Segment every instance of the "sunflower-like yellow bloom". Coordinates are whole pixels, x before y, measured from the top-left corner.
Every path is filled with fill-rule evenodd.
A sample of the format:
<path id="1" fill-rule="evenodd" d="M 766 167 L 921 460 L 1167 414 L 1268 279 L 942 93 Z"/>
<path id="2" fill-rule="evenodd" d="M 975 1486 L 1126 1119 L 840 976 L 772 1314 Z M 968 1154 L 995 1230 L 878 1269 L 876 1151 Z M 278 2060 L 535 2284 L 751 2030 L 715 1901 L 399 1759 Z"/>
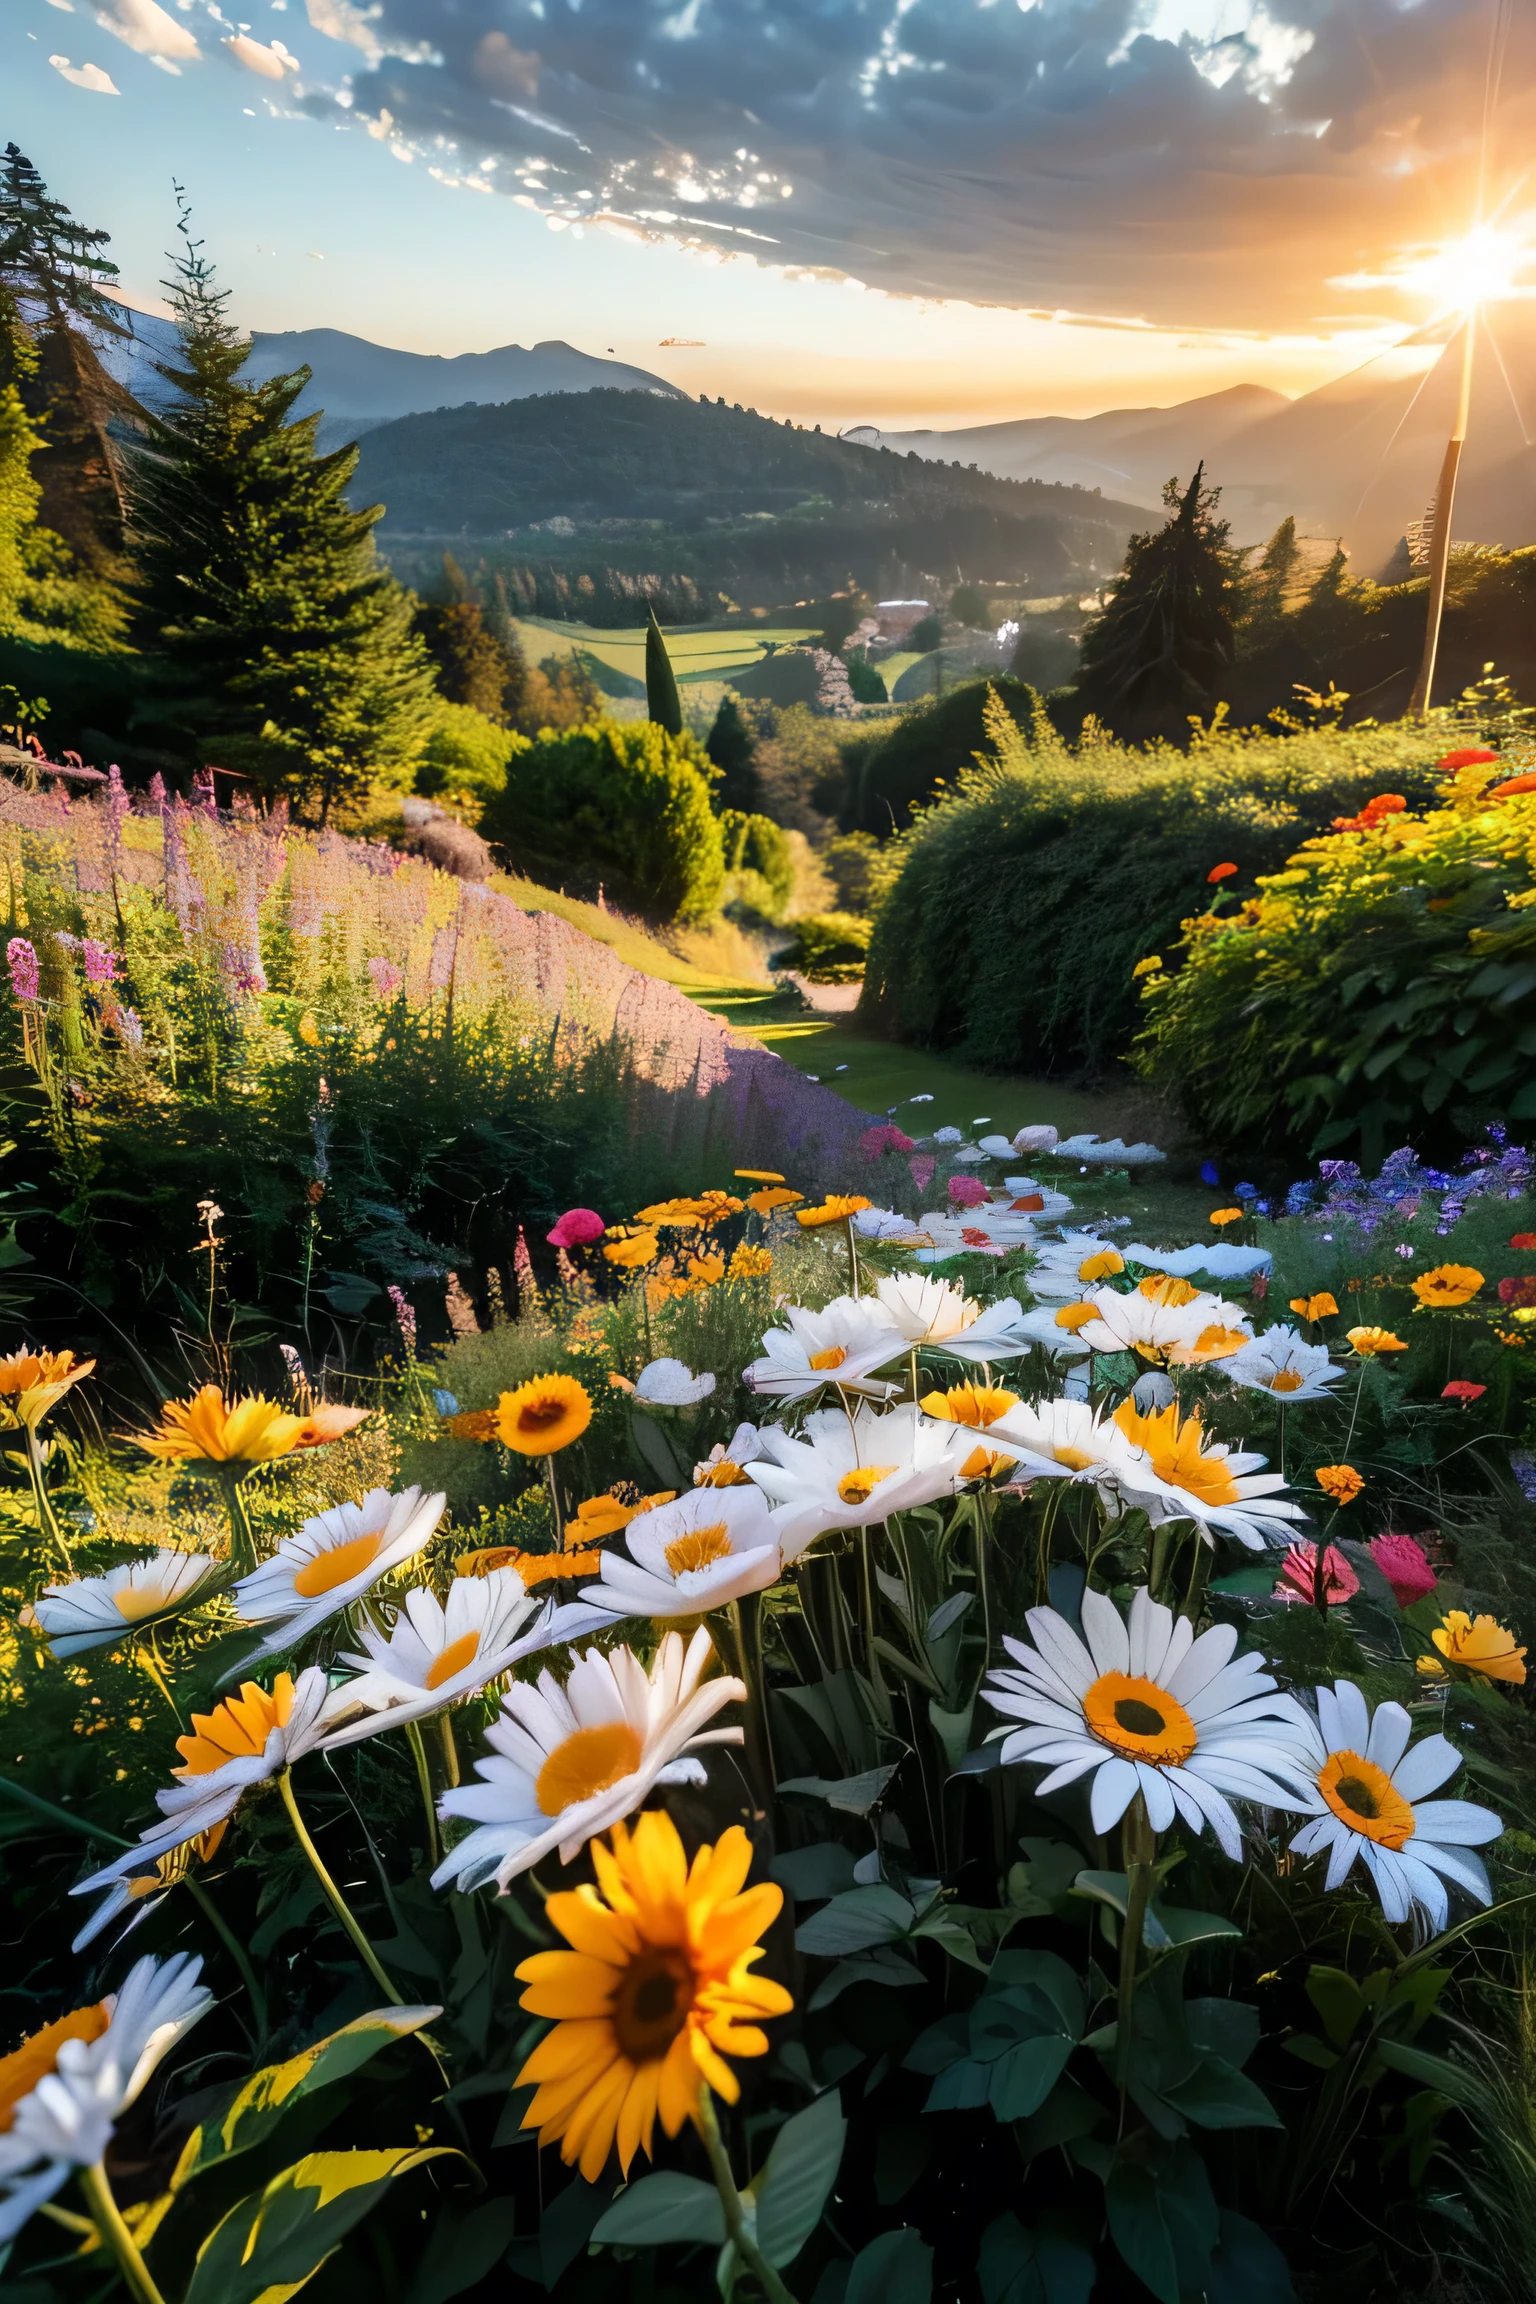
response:
<path id="1" fill-rule="evenodd" d="M 785 1179 L 780 1172 L 743 1169 L 738 1169 L 733 1172 L 735 1179 L 751 1181 L 766 1185 L 784 1185 Z"/>
<path id="2" fill-rule="evenodd" d="M 75 2040 L 90 2043 L 101 2037 L 109 2025 L 111 2012 L 106 2003 L 97 2003 L 55 2019 L 24 2039 L 18 2047 L 0 2059 L 0 2136 L 12 2130 L 16 2106 L 56 2069 L 59 2051 L 66 2041 Z"/>
<path id="3" fill-rule="evenodd" d="M 775 1982 L 749 1973 L 762 1954 L 759 1940 L 782 1909 L 782 1889 L 771 1883 L 745 1888 L 753 1851 L 741 1826 L 732 1826 L 688 1864 L 675 1826 L 665 1812 L 647 1811 L 630 1834 L 622 1823 L 612 1828 L 611 1849 L 591 1843 L 598 1884 L 550 1896 L 545 1915 L 572 1949 L 534 1954 L 517 1968 L 525 2011 L 557 2020 L 521 2068 L 516 2085 L 537 2084 L 522 2125 L 538 2129 L 540 2145 L 560 2141 L 562 2159 L 595 2183 L 615 2144 L 626 2175 L 638 2149 L 650 2156 L 656 2118 L 672 2138 L 695 2111 L 704 2085 L 734 2104 L 740 2087 L 726 2057 L 762 2056 L 770 2046 L 759 2020 L 790 2013 L 793 1997 Z"/>
<path id="4" fill-rule="evenodd" d="M 680 1197 L 653 1204 L 635 1213 L 635 1223 L 651 1228 L 666 1227 L 689 1229 L 697 1228 L 708 1220 L 704 1197 Z"/>
<path id="5" fill-rule="evenodd" d="M 1339 1309 L 1333 1294 L 1323 1291 L 1307 1297 L 1300 1297 L 1290 1300 L 1290 1309 L 1309 1323 L 1315 1323 L 1323 1318 L 1337 1315 Z"/>
<path id="6" fill-rule="evenodd" d="M 1462 1610 L 1450 1610 L 1430 1635 L 1441 1657 L 1484 1677 L 1518 1686 L 1526 1682 L 1525 1647 L 1516 1645 L 1513 1634 L 1490 1615 L 1480 1614 L 1474 1619 Z M 1444 1678 L 1445 1666 L 1434 1657 L 1419 1657 L 1417 1669 L 1425 1677 Z"/>
<path id="7" fill-rule="evenodd" d="M 611 1239 L 604 1245 L 602 1252 L 605 1259 L 619 1269 L 629 1270 L 641 1268 L 655 1260 L 659 1246 L 655 1231 L 650 1229 L 636 1230 L 616 1228 L 618 1236 Z"/>
<path id="8" fill-rule="evenodd" d="M 578 1550 L 559 1553 L 528 1553 L 512 1546 L 497 1546 L 461 1555 L 455 1564 L 455 1576 L 485 1578 L 501 1568 L 513 1568 L 527 1591 L 545 1581 L 601 1575 L 602 1554 L 595 1550 Z M 573 1541 L 584 1541 L 589 1531 L 578 1531 L 574 1522 L 569 1525 Z"/>
<path id="9" fill-rule="evenodd" d="M 1347 1330 L 1347 1339 L 1357 1356 L 1367 1358 L 1409 1349 L 1407 1344 L 1392 1332 L 1381 1327 L 1361 1325 Z"/>
<path id="10" fill-rule="evenodd" d="M 184 1779 L 213 1773 L 235 1758 L 261 1757 L 272 1729 L 289 1725 L 296 1685 L 288 1673 L 280 1673 L 270 1693 L 254 1682 L 243 1683 L 238 1694 L 225 1699 L 208 1715 L 191 1714 L 191 1732 L 176 1739 L 184 1765 L 171 1773 Z"/>
<path id="11" fill-rule="evenodd" d="M 1365 1484 L 1362 1476 L 1355 1468 L 1347 1464 L 1319 1466 L 1315 1473 L 1315 1479 L 1324 1492 L 1339 1506 L 1347 1505 L 1360 1494 Z"/>
<path id="12" fill-rule="evenodd" d="M 1475 1268 L 1446 1263 L 1425 1272 L 1413 1279 L 1412 1288 L 1421 1309 L 1452 1308 L 1465 1304 L 1482 1289 L 1485 1276 Z"/>
<path id="13" fill-rule="evenodd" d="M 984 1430 L 1018 1404 L 1018 1396 L 1002 1388 L 980 1386 L 967 1382 L 954 1386 L 943 1392 L 935 1391 L 921 1398 L 920 1405 L 924 1413 L 932 1417 Z"/>
<path id="14" fill-rule="evenodd" d="M 730 1281 L 751 1280 L 767 1276 L 772 1267 L 772 1256 L 769 1250 L 743 1242 L 733 1251 L 726 1275 Z"/>
<path id="15" fill-rule="evenodd" d="M 797 1221 L 807 1229 L 843 1221 L 873 1205 L 866 1196 L 850 1195 L 844 1196 L 830 1195 L 816 1207 L 797 1210 Z"/>
<path id="16" fill-rule="evenodd" d="M 1214 1227 L 1223 1228 L 1243 1220 L 1245 1211 L 1239 1205 L 1216 1210 L 1211 1213 L 1209 1221 Z"/>
<path id="17" fill-rule="evenodd" d="M 132 1436 L 138 1446 L 163 1461 L 196 1465 L 248 1466 L 285 1457 L 304 1444 L 311 1420 L 285 1411 L 261 1395 L 247 1396 L 233 1403 L 226 1400 L 217 1385 L 204 1385 L 190 1400 L 165 1402 L 156 1431 Z"/>
<path id="18" fill-rule="evenodd" d="M 495 1412 L 497 1435 L 504 1444 L 519 1454 L 542 1457 L 553 1454 L 578 1439 L 590 1424 L 592 1413 L 591 1397 L 579 1381 L 561 1373 L 532 1379 L 515 1390 L 501 1395 Z"/>
<path id="19" fill-rule="evenodd" d="M 758 1214 L 767 1217 L 779 1210 L 796 1206 L 803 1198 L 803 1194 L 781 1185 L 766 1187 L 749 1195 L 746 1204 Z"/>
<path id="20" fill-rule="evenodd" d="M 19 1426 L 34 1430 L 74 1385 L 92 1373 L 96 1364 L 94 1359 L 76 1363 L 73 1351 L 35 1353 L 23 1348 L 0 1359 L 0 1408 Z"/>

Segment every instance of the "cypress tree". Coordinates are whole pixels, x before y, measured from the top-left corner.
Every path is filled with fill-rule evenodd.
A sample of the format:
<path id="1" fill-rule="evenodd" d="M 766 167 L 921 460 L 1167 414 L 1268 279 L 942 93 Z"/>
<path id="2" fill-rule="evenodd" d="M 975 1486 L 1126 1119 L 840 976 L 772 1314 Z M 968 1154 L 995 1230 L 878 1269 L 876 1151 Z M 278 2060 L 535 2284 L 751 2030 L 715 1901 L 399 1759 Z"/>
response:
<path id="1" fill-rule="evenodd" d="M 133 459 L 132 514 L 140 571 L 137 624 L 162 680 L 160 716 L 191 750 L 247 775 L 266 793 L 283 790 L 324 823 L 338 804 L 361 797 L 373 779 L 404 781 L 419 755 L 430 717 L 431 669 L 412 626 L 409 599 L 377 560 L 371 533 L 383 507 L 352 511 L 343 493 L 357 463 L 356 445 L 316 454 L 317 416 L 292 419 L 293 406 L 311 377 L 307 367 L 256 385 L 240 378 L 251 347 L 230 321 L 178 186 L 183 250 L 166 285 L 177 321 L 182 364 L 160 370 L 181 396 L 166 412 L 150 417 L 145 449 Z"/>
<path id="2" fill-rule="evenodd" d="M 647 716 L 674 738 L 682 734 L 683 716 L 676 682 L 664 639 L 652 605 L 649 610 L 645 662 L 646 670 Z"/>
<path id="3" fill-rule="evenodd" d="M 1077 693 L 1083 707 L 1120 729 L 1135 723 L 1149 732 L 1175 733 L 1186 716 L 1211 709 L 1233 660 L 1235 612 L 1239 604 L 1242 556 L 1229 545 L 1230 525 L 1217 517 L 1220 490 L 1205 485 L 1203 461 L 1184 492 L 1170 479 L 1162 494 L 1172 516 L 1161 530 L 1131 537 L 1123 570 L 1105 607 L 1083 635 Z"/>

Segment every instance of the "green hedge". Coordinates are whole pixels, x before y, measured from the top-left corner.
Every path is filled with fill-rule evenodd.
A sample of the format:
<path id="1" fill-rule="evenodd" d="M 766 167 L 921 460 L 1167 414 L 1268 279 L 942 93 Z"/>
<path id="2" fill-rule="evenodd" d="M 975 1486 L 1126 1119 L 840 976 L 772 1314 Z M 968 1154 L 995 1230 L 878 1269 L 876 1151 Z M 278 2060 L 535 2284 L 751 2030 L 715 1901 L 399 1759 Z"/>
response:
<path id="1" fill-rule="evenodd" d="M 581 728 L 544 732 L 532 742 L 516 742 L 508 760 L 504 790 L 488 799 L 479 825 L 484 837 L 505 847 L 514 868 L 537 880 L 583 893 L 601 883 L 616 900 L 659 919 L 703 922 L 715 911 L 722 893 L 725 869 L 720 824 L 711 807 L 710 782 L 716 773 L 702 747 L 689 733 L 673 738 L 656 723 L 597 721 Z"/>
<path id="2" fill-rule="evenodd" d="M 956 791 L 930 807 L 901 840 L 904 868 L 876 918 L 860 1015 L 893 1037 L 952 1050 L 971 1062 L 1002 1071 L 1057 1074 L 1100 1067 L 1127 1052 L 1139 1022 L 1134 964 L 1178 935 L 1181 921 L 1205 907 L 1211 868 L 1228 861 L 1240 866 L 1228 888 L 1247 892 L 1256 873 L 1277 870 L 1299 841 L 1387 788 L 1418 804 L 1432 795 L 1446 733 L 1402 726 L 1247 737 L 1217 729 L 1184 753 L 1162 748 L 1141 752 L 1098 736 L 1072 749 L 1038 710 L 1027 733 L 1000 700 L 987 709 L 992 758 L 963 776 Z"/>
<path id="3" fill-rule="evenodd" d="M 986 737 L 985 717 L 990 696 L 997 697 L 1016 721 L 1029 725 L 1037 703 L 1036 693 L 1023 682 L 1004 675 L 991 680 L 972 679 L 841 745 L 842 778 L 817 792 L 817 805 L 837 817 L 842 831 L 864 830 L 882 839 L 907 827 L 915 813 L 933 800 L 936 786 L 951 785 L 968 769 Z"/>
<path id="4" fill-rule="evenodd" d="M 415 790 L 428 796 L 442 792 L 467 793 L 488 802 L 505 790 L 508 763 L 521 740 L 473 706 L 441 700 L 434 703 L 433 724 L 415 773 Z"/>

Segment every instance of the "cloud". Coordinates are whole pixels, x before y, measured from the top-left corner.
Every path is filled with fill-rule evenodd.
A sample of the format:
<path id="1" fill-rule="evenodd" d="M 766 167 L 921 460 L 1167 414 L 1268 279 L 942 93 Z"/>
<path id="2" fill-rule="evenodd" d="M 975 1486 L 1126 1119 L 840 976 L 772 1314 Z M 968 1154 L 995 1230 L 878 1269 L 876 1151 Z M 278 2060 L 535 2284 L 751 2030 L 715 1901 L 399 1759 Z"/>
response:
<path id="1" fill-rule="evenodd" d="M 654 0 L 372 0 L 307 0 L 311 22 L 364 60 L 342 101 L 438 162 L 499 157 L 498 188 L 568 222 L 596 215 L 641 238 L 731 246 L 795 271 L 844 273 L 888 293 L 1149 319 L 1163 326 L 1311 329 L 1337 295 L 1326 282 L 1381 265 L 1394 246 L 1452 231 L 1471 203 L 1487 46 L 1487 0 L 927 0 Z M 1517 175 L 1536 130 L 1536 11 L 1519 11 L 1510 36 L 1496 166 Z M 317 88 L 313 108 L 337 113 Z"/>
<path id="2" fill-rule="evenodd" d="M 193 34 L 153 0 L 99 0 L 96 10 L 97 22 L 136 52 L 157 59 L 174 60 L 196 58 L 201 51 Z"/>
<path id="3" fill-rule="evenodd" d="M 239 34 L 225 39 L 221 45 L 234 61 L 258 76 L 280 82 L 288 71 L 298 73 L 299 61 L 278 38 L 266 46 L 245 34 Z"/>
<path id="4" fill-rule="evenodd" d="M 107 72 L 93 63 L 74 66 L 67 57 L 52 54 L 49 58 L 50 65 L 69 83 L 88 91 L 116 95 L 120 92 Z"/>

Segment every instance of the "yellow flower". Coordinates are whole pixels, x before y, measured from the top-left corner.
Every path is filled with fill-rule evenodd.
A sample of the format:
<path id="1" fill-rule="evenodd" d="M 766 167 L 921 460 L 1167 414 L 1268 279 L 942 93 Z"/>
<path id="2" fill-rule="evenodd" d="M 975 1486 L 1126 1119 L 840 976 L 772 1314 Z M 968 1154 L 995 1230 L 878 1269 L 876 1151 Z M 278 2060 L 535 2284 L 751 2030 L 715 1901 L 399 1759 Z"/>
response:
<path id="1" fill-rule="evenodd" d="M 1111 1419 L 1133 1445 L 1147 1451 L 1155 1477 L 1163 1483 L 1183 1490 L 1207 1506 L 1217 1508 L 1241 1502 L 1242 1495 L 1229 1466 L 1225 1450 L 1207 1455 L 1203 1448 L 1204 1432 L 1198 1409 L 1182 1419 L 1177 1402 L 1149 1415 L 1138 1414 L 1133 1401 L 1127 1398 Z"/>
<path id="2" fill-rule="evenodd" d="M 300 1039 L 308 1046 L 317 1048 L 321 1043 L 321 1034 L 313 1013 L 306 1011 L 300 1020 L 297 1028 Z"/>
<path id="3" fill-rule="evenodd" d="M 322 1445 L 344 1436 L 366 1420 L 372 1411 L 347 1407 L 341 1404 L 320 1402 L 315 1405 L 303 1420 L 304 1428 L 294 1445 L 297 1449 L 304 1449 Z"/>
<path id="4" fill-rule="evenodd" d="M 1421 1309 L 1457 1307 L 1467 1302 L 1484 1286 L 1484 1275 L 1474 1268 L 1447 1263 L 1425 1272 L 1413 1279 L 1412 1288 Z"/>
<path id="5" fill-rule="evenodd" d="M 761 1216 L 768 1217 L 778 1210 L 795 1206 L 804 1198 L 801 1193 L 792 1189 L 768 1187 L 749 1195 L 746 1204 Z"/>
<path id="6" fill-rule="evenodd" d="M 1347 1331 L 1347 1339 L 1358 1356 L 1367 1358 L 1408 1349 L 1407 1344 L 1390 1331 L 1376 1326 L 1357 1326 Z"/>
<path id="7" fill-rule="evenodd" d="M 923 1412 L 932 1417 L 984 1430 L 1018 1404 L 1018 1396 L 1004 1389 L 980 1387 L 968 1382 L 951 1387 L 947 1392 L 933 1392 L 923 1397 L 920 1403 Z"/>
<path id="8" fill-rule="evenodd" d="M 1331 1293 L 1324 1291 L 1308 1296 L 1290 1300 L 1290 1309 L 1309 1323 L 1315 1323 L 1325 1317 L 1337 1315 L 1339 1307 Z"/>
<path id="9" fill-rule="evenodd" d="M 785 1181 L 784 1176 L 778 1172 L 742 1169 L 733 1172 L 737 1179 L 757 1182 L 766 1185 L 782 1185 Z"/>
<path id="10" fill-rule="evenodd" d="M 0 2136 L 12 2130 L 16 2106 L 56 2069 L 59 2051 L 66 2041 L 75 2040 L 90 2043 L 101 2037 L 110 2023 L 110 2011 L 105 2003 L 96 2003 L 52 2021 L 24 2039 L 18 2047 L 0 2059 Z"/>
<path id="11" fill-rule="evenodd" d="M 235 1758 L 261 1757 L 272 1729 L 288 1725 L 296 1686 L 290 1674 L 280 1673 L 270 1694 L 253 1681 L 242 1684 L 238 1694 L 220 1703 L 210 1715 L 191 1714 L 191 1731 L 176 1740 L 185 1765 L 171 1772 L 184 1780 L 214 1772 Z"/>
<path id="12" fill-rule="evenodd" d="M 633 1484 L 622 1483 L 627 1493 L 608 1492 L 582 1502 L 567 1526 L 567 1542 L 572 1545 L 585 1545 L 622 1530 L 635 1516 L 674 1499 L 676 1490 L 641 1497 Z"/>
<path id="13" fill-rule="evenodd" d="M 1212 1225 L 1222 1228 L 1243 1220 L 1245 1212 L 1241 1207 L 1227 1207 L 1213 1211 L 1208 1219 Z"/>
<path id="14" fill-rule="evenodd" d="M 1117 1275 L 1125 1270 L 1124 1258 L 1113 1248 L 1091 1253 L 1078 1267 L 1077 1278 L 1080 1284 L 1088 1285 Z"/>
<path id="15" fill-rule="evenodd" d="M 1136 963 L 1132 971 L 1133 980 L 1142 978 L 1160 971 L 1164 965 L 1160 955 L 1149 955 Z"/>
<path id="16" fill-rule="evenodd" d="M 797 1211 L 797 1221 L 807 1229 L 845 1220 L 872 1206 L 868 1198 L 856 1195 L 844 1196 L 829 1195 L 819 1206 Z"/>
<path id="17" fill-rule="evenodd" d="M 1177 1308 L 1193 1301 L 1199 1292 L 1189 1282 L 1179 1277 L 1158 1273 L 1150 1275 L 1137 1284 L 1137 1292 L 1154 1304 Z"/>
<path id="18" fill-rule="evenodd" d="M 513 1568 L 527 1589 L 548 1580 L 600 1576 L 602 1555 L 598 1550 L 573 1550 L 564 1552 L 528 1553 L 512 1546 L 497 1546 L 461 1555 L 454 1565 L 458 1577 L 486 1577 L 503 1568 Z M 577 1543 L 585 1542 L 594 1531 L 571 1522 L 569 1532 Z"/>
<path id="19" fill-rule="evenodd" d="M 592 1399 L 578 1380 L 558 1373 L 530 1380 L 512 1392 L 502 1394 L 495 1410 L 497 1435 L 513 1451 L 530 1456 L 548 1456 L 577 1440 L 591 1423 Z"/>
<path id="20" fill-rule="evenodd" d="M 704 1209 L 701 1199 L 680 1197 L 654 1204 L 636 1213 L 635 1223 L 648 1227 L 668 1227 L 695 1228 L 704 1222 Z"/>
<path id="21" fill-rule="evenodd" d="M 659 1245 L 654 1231 L 620 1229 L 619 1236 L 607 1242 L 602 1251 L 604 1258 L 618 1268 L 628 1270 L 640 1268 L 655 1260 Z"/>
<path id="22" fill-rule="evenodd" d="M 769 1250 L 743 1242 L 734 1250 L 727 1271 L 727 1278 L 733 1281 L 743 1281 L 765 1277 L 772 1269 L 772 1256 Z"/>
<path id="23" fill-rule="evenodd" d="M 1338 1506 L 1348 1505 L 1361 1492 L 1365 1484 L 1363 1478 L 1355 1468 L 1346 1464 L 1319 1466 L 1315 1473 L 1316 1482 Z"/>
<path id="24" fill-rule="evenodd" d="M 741 1199 L 716 1189 L 711 1189 L 698 1196 L 695 1203 L 700 1213 L 700 1221 L 707 1226 L 712 1226 L 728 1217 L 742 1212 L 744 1203 Z"/>
<path id="25" fill-rule="evenodd" d="M 487 1409 L 458 1412 L 444 1419 L 445 1429 L 456 1439 L 485 1443 L 497 1437 L 496 1411 Z"/>
<path id="26" fill-rule="evenodd" d="M 695 2111 L 704 2084 L 729 2103 L 738 2100 L 739 2084 L 725 2057 L 762 2056 L 770 2046 L 759 2020 L 790 2013 L 793 1997 L 778 1984 L 749 1972 L 763 1954 L 759 1940 L 782 1909 L 782 1889 L 771 1883 L 745 1888 L 753 1851 L 741 1826 L 731 1826 L 687 1863 L 677 1829 L 665 1812 L 647 1811 L 630 1834 L 622 1823 L 612 1828 L 611 1849 L 591 1843 L 598 1883 L 548 1897 L 545 1915 L 573 1949 L 537 1953 L 517 1967 L 525 2011 L 557 2020 L 518 2073 L 517 2085 L 537 2085 L 522 2125 L 538 2129 L 540 2145 L 560 2141 L 562 2159 L 595 2183 L 615 2145 L 626 2176 L 637 2149 L 651 2156 L 656 2119 L 672 2138 Z"/>
<path id="27" fill-rule="evenodd" d="M 261 1395 L 247 1396 L 233 1403 L 226 1400 L 217 1385 L 203 1386 L 190 1400 L 164 1403 L 158 1428 L 153 1433 L 131 1436 L 141 1448 L 162 1461 L 200 1465 L 252 1465 L 284 1457 L 305 1444 L 312 1420 L 286 1412 Z"/>
<path id="28" fill-rule="evenodd" d="M 1483 1613 L 1473 1619 L 1464 1611 L 1450 1610 L 1430 1635 L 1441 1656 L 1481 1676 L 1515 1685 L 1524 1685 L 1526 1678 L 1525 1647 L 1515 1645 L 1513 1634 L 1500 1625 L 1494 1617 Z M 1429 1656 L 1418 1659 L 1418 1672 L 1428 1677 L 1444 1677 L 1444 1665 Z"/>
<path id="29" fill-rule="evenodd" d="M 77 1363 L 72 1351 L 33 1353 L 24 1348 L 0 1359 L 0 1403 L 17 1425 L 35 1429 L 75 1384 L 93 1372 L 95 1359 Z"/>
<path id="30" fill-rule="evenodd" d="M 725 1277 L 726 1265 L 723 1256 L 711 1252 L 702 1257 L 689 1257 L 688 1270 L 690 1277 L 702 1286 L 714 1285 Z"/>

